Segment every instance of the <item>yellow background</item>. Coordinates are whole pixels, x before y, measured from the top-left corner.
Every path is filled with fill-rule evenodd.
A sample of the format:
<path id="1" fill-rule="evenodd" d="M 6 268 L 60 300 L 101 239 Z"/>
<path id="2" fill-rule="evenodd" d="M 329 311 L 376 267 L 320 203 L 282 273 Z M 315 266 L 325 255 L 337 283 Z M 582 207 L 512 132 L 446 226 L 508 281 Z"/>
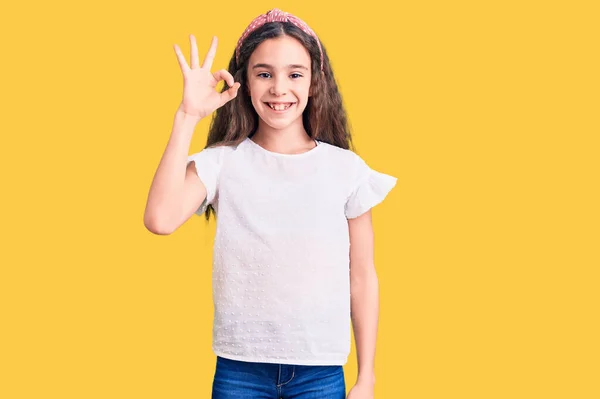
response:
<path id="1" fill-rule="evenodd" d="M 320 36 L 328 51 L 350 116 L 358 151 L 373 168 L 398 177 L 398 186 L 374 212 L 377 269 L 380 281 L 381 310 L 376 362 L 376 398 L 436 399 L 539 398 L 591 399 L 600 397 L 599 303 L 599 113 L 598 10 L 591 1 L 431 1 L 347 3 L 312 1 L 161 2 L 108 0 L 101 2 L 28 2 L 3 5 L 0 20 L 2 53 L 1 94 L 2 248 L 0 252 L 0 398 L 209 398 L 215 360 L 212 350 L 211 247 L 215 225 L 195 216 L 171 236 L 154 236 L 143 227 L 143 214 L 149 186 L 169 136 L 184 84 L 172 45 L 178 43 L 189 61 L 189 33 L 197 36 L 201 56 L 207 51 L 213 33 L 220 39 L 214 69 L 226 68 L 238 37 L 253 18 L 275 6 L 302 17 Z M 205 143 L 208 121 L 199 124 L 189 153 L 199 151 Z M 356 354 L 354 346 L 345 369 L 348 389 L 356 382 Z"/>

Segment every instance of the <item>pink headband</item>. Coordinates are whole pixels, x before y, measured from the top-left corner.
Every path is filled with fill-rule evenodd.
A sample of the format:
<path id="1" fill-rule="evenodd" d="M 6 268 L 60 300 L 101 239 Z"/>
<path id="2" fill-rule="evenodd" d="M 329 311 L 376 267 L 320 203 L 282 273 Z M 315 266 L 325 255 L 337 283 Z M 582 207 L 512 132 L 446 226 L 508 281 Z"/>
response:
<path id="1" fill-rule="evenodd" d="M 282 11 L 280 9 L 274 8 L 265 14 L 261 14 L 252 21 L 246 29 L 238 41 L 236 49 L 236 63 L 239 63 L 239 54 L 240 48 L 243 42 L 249 34 L 264 24 L 272 22 L 290 22 L 308 34 L 316 39 L 321 53 L 321 71 L 323 71 L 323 53 L 319 39 L 312 29 L 303 21 L 297 17 Z"/>

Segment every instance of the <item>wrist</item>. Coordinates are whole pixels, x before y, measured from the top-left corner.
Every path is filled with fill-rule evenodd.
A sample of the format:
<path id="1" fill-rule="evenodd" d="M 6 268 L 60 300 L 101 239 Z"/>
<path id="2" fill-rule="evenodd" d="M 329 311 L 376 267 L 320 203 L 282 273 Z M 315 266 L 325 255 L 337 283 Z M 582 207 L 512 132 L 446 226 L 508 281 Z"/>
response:
<path id="1" fill-rule="evenodd" d="M 369 373 L 359 373 L 357 380 L 357 383 L 373 386 L 375 383 L 375 374 L 376 373 L 373 372 Z"/>
<path id="2" fill-rule="evenodd" d="M 176 118 L 188 122 L 199 123 L 203 118 L 202 116 L 190 114 L 184 111 L 180 104 L 176 112 Z"/>

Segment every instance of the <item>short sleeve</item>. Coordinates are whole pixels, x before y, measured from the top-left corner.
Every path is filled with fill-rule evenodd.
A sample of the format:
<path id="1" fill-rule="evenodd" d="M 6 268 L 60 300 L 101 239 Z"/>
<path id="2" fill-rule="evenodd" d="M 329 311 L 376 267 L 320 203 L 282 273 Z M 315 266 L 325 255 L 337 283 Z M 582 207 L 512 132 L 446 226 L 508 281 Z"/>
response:
<path id="1" fill-rule="evenodd" d="M 204 214 L 207 209 L 208 205 L 212 205 L 217 196 L 220 171 L 225 153 L 228 147 L 224 146 L 214 147 L 206 148 L 199 152 L 188 156 L 187 163 L 194 161 L 196 172 L 206 189 L 207 195 L 205 199 L 198 209 L 194 212 L 198 215 Z"/>
<path id="2" fill-rule="evenodd" d="M 383 201 L 388 194 L 396 184 L 397 178 L 377 171 L 369 167 L 362 158 L 357 156 L 357 164 L 353 178 L 352 190 L 345 204 L 345 214 L 347 219 L 355 218 L 363 214 L 376 205 Z"/>

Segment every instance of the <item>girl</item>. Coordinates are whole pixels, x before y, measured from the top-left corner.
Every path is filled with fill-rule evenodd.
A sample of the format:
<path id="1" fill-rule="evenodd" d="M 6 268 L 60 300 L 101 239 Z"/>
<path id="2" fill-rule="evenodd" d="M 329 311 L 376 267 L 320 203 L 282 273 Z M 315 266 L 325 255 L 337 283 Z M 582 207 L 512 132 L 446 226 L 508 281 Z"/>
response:
<path id="1" fill-rule="evenodd" d="M 373 398 L 375 348 L 378 314 L 378 284 L 373 262 L 373 235 L 370 209 L 383 200 L 396 183 L 396 178 L 371 169 L 351 148 L 351 141 L 346 116 L 326 50 L 314 32 L 301 19 L 275 8 L 252 21 L 238 41 L 227 70 L 210 73 L 217 46 L 216 36 L 201 66 L 195 38 L 191 35 L 191 66 L 187 64 L 179 46 L 174 46 L 184 79 L 183 99 L 176 113 L 173 130 L 151 186 L 144 218 L 146 227 L 155 234 L 171 234 L 194 214 L 218 215 L 213 257 L 213 300 L 214 304 L 213 347 L 217 359 L 212 391 L 212 399 L 255 398 L 337 399 L 346 397 L 343 367 L 350 352 L 350 320 L 355 333 L 359 371 L 357 383 L 348 394 L 350 399 Z M 196 123 L 216 111 L 209 130 L 207 145 L 202 151 L 187 156 Z M 219 94 L 214 88 L 222 79 L 226 83 Z"/>

